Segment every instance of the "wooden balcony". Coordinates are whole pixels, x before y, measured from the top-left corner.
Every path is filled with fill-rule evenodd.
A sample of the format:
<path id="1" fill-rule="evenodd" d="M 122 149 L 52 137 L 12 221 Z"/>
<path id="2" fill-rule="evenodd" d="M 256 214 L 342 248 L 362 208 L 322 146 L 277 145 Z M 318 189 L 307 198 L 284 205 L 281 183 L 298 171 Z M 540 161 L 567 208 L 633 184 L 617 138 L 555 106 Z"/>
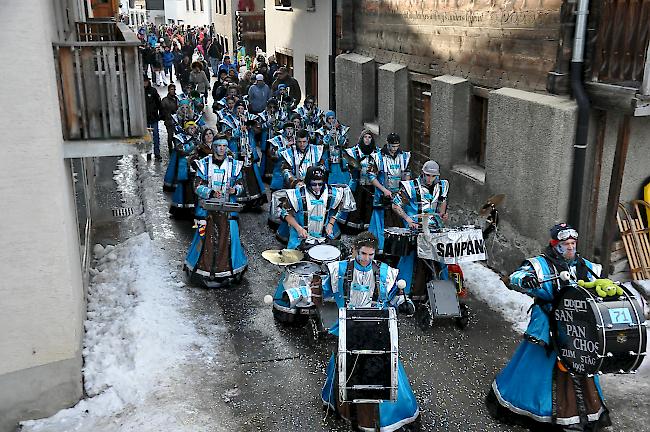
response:
<path id="1" fill-rule="evenodd" d="M 55 42 L 53 46 L 64 138 L 71 154 L 66 149 L 66 157 L 75 157 L 115 155 L 139 152 L 150 142 L 145 117 L 145 101 L 143 87 L 143 74 L 139 50 L 140 42 L 135 34 L 124 24 L 108 21 L 76 22 L 76 40 L 69 42 Z"/>
<path id="2" fill-rule="evenodd" d="M 247 11 L 237 11 L 236 13 L 237 35 L 240 40 L 256 41 L 265 39 L 265 18 L 264 11 L 255 11 L 251 12 Z"/>
<path id="3" fill-rule="evenodd" d="M 595 106 L 624 112 L 637 116 L 650 116 L 650 24 L 650 0 L 603 0 L 594 3 L 590 12 L 594 17 L 589 19 L 597 25 L 590 32 L 587 47 L 587 70 L 586 85 Z"/>

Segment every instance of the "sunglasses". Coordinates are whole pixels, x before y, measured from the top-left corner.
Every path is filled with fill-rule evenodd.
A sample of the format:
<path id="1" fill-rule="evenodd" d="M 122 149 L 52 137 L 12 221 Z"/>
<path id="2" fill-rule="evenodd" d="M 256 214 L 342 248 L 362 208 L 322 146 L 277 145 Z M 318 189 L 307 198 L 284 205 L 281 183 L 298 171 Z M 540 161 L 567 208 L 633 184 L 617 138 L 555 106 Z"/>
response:
<path id="1" fill-rule="evenodd" d="M 558 232 L 557 237 L 559 241 L 564 241 L 570 239 L 578 239 L 578 232 L 574 229 L 566 229 Z"/>

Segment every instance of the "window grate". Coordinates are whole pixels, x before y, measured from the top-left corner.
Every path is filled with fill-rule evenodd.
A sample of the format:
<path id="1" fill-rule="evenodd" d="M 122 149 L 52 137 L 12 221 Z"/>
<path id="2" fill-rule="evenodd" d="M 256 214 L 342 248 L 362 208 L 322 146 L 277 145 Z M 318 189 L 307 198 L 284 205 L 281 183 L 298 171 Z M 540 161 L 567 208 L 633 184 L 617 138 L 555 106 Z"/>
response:
<path id="1" fill-rule="evenodd" d="M 124 217 L 132 215 L 134 212 L 133 208 L 129 207 L 124 207 L 120 208 L 114 208 L 112 209 L 112 213 L 114 217 Z"/>

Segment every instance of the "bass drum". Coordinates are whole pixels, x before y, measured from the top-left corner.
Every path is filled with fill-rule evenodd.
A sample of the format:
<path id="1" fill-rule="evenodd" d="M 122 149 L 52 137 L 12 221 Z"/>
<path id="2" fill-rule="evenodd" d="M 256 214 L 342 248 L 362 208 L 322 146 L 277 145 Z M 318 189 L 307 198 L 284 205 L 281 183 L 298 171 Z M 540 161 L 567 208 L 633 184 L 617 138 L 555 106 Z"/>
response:
<path id="1" fill-rule="evenodd" d="M 638 369 L 646 355 L 647 337 L 643 308 L 631 290 L 621 285 L 624 295 L 608 298 L 600 298 L 589 290 L 581 287 L 571 286 L 561 293 L 553 310 L 554 324 L 553 337 L 559 358 L 564 366 L 570 371 L 582 375 L 592 375 L 598 373 L 629 373 Z"/>

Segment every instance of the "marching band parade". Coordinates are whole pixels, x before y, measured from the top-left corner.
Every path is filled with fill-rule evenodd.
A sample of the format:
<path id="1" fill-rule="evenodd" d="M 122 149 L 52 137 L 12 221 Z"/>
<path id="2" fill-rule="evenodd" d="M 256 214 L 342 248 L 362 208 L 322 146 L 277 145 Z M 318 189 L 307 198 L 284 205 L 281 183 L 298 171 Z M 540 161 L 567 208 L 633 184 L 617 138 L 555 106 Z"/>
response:
<path id="1" fill-rule="evenodd" d="M 3 210 L 0 357 L 0 432 L 429 432 L 650 432 L 650 190 L 650 1 L 569 0 L 536 2 L 452 2 L 400 0 L 167 0 L 23 0 L 2 2 L 7 64 L 0 91 L 12 108 L 4 116 Z"/>
<path id="2" fill-rule="evenodd" d="M 171 111 L 163 115 L 168 133 L 172 134 L 169 160 L 163 187 L 172 193 L 170 216 L 187 219 L 196 230 L 184 261 L 184 270 L 193 283 L 200 286 L 225 288 L 235 295 L 251 261 L 261 257 L 248 255 L 240 237 L 239 213 L 258 210 L 268 201 L 268 230 L 287 247 L 267 250 L 261 256 L 282 271 L 274 293 L 265 297 L 279 326 L 308 327 L 315 341 L 326 341 L 328 336 L 338 339 L 337 348 L 329 360 L 321 397 L 325 412 L 339 416 L 353 428 L 366 431 L 430 430 L 419 422 L 420 409 L 397 351 L 397 320 L 415 319 L 421 328 L 432 327 L 434 319 L 451 317 L 461 330 L 470 324 L 469 308 L 462 299 L 466 294 L 456 249 L 463 240 L 467 242 L 466 252 L 485 260 L 484 241 L 498 226 L 497 208 L 504 196 L 493 196 L 484 207 L 490 215 L 479 225 L 448 227 L 448 205 L 453 199 L 453 188 L 434 159 L 417 166 L 396 133 L 389 133 L 383 143 L 368 129 L 357 138 L 349 137 L 349 128 L 339 122 L 334 111 L 321 111 L 313 95 L 307 95 L 302 103 L 291 87 L 276 80 L 287 77 L 287 69 L 280 67 L 271 91 L 266 84 L 267 59 L 261 53 L 255 60 L 253 91 L 244 91 L 233 81 L 239 67 L 225 57 L 216 74 L 213 110 L 217 124 L 205 120 L 205 86 L 181 80 L 182 92 L 171 83 L 166 99 Z M 520 347 L 487 389 L 485 401 L 491 415 L 499 421 L 536 430 L 597 431 L 611 424 L 597 375 L 580 373 L 558 350 L 560 339 L 572 335 L 560 333 L 554 319 L 558 302 L 570 288 L 603 282 L 610 289 L 614 282 L 599 278 L 600 267 L 577 254 L 578 232 L 564 223 L 552 227 L 549 245 L 542 255 L 528 259 L 510 277 L 511 288 L 534 298 L 530 322 Z M 338 319 L 328 327 L 320 312 L 329 303 L 338 308 Z M 638 310 L 634 294 L 626 291 L 628 312 Z M 607 295 L 583 288 L 584 295 L 601 302 Z M 436 234 L 445 234 L 449 243 L 432 243 Z M 200 55 L 191 68 L 202 71 Z M 640 361 L 626 367 L 631 371 L 639 367 Z"/>

